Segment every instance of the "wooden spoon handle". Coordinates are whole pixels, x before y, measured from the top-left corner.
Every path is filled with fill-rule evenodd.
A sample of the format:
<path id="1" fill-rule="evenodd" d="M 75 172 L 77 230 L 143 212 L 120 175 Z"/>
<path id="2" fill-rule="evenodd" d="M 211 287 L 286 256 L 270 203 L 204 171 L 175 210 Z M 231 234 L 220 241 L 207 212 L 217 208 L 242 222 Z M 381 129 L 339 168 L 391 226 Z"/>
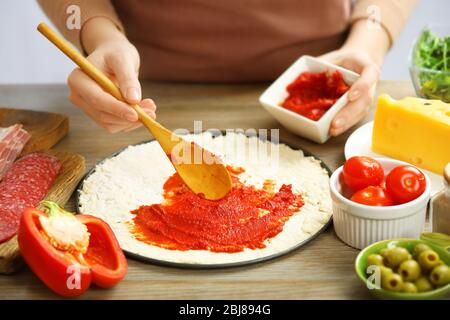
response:
<path id="1" fill-rule="evenodd" d="M 103 88 L 117 99 L 126 102 L 121 93 L 119 88 L 101 71 L 96 67 L 66 41 L 56 33 L 45 23 L 40 23 L 36 29 L 41 33 L 57 47 L 75 63 L 91 78 Z M 140 121 L 144 123 L 148 127 L 161 126 L 144 112 L 139 105 L 130 105 L 138 114 Z"/>

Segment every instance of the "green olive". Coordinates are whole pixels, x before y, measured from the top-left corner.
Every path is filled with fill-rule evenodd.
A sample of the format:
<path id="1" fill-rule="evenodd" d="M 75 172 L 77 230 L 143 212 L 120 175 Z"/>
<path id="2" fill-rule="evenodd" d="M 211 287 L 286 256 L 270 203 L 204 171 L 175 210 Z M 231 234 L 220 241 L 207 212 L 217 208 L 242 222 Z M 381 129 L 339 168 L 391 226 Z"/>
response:
<path id="1" fill-rule="evenodd" d="M 415 284 L 411 282 L 405 282 L 403 283 L 402 292 L 407 293 L 417 293 L 418 291 L 418 290 Z"/>
<path id="2" fill-rule="evenodd" d="M 418 261 L 423 271 L 428 271 L 434 268 L 435 267 L 440 265 L 440 259 L 438 255 L 435 251 L 431 250 L 426 250 L 422 252 L 421 252 L 418 258 Z"/>
<path id="3" fill-rule="evenodd" d="M 384 259 L 386 266 L 387 266 L 391 268 L 395 268 L 399 266 L 402 262 L 407 260 L 411 256 L 410 255 L 407 249 L 400 247 L 394 247 L 389 249 L 385 252 Z"/>
<path id="4" fill-rule="evenodd" d="M 418 259 L 419 256 L 423 251 L 430 250 L 432 249 L 427 245 L 422 243 L 418 243 L 414 248 L 413 253 L 415 259 Z"/>
<path id="5" fill-rule="evenodd" d="M 446 265 L 441 259 L 438 264 L 437 263 L 436 268 L 437 266 Z"/>
<path id="6" fill-rule="evenodd" d="M 384 265 L 383 260 L 384 259 L 381 255 L 377 254 L 370 254 L 367 259 L 367 264 L 368 266 L 373 265 L 383 266 Z"/>
<path id="7" fill-rule="evenodd" d="M 393 291 L 401 291 L 403 287 L 403 282 L 402 277 L 398 274 L 393 273 L 389 274 L 385 277 L 381 279 L 382 288 L 386 290 Z"/>
<path id="8" fill-rule="evenodd" d="M 435 267 L 432 271 L 430 275 L 430 279 L 432 283 L 438 286 L 442 286 L 447 285 L 450 281 L 450 267 L 446 265 L 442 265 Z"/>
<path id="9" fill-rule="evenodd" d="M 392 269 L 384 266 L 380 266 L 380 275 L 381 279 L 383 279 L 387 277 L 387 276 L 392 274 L 394 273 Z"/>
<path id="10" fill-rule="evenodd" d="M 433 286 L 430 282 L 426 277 L 422 276 L 423 277 L 418 278 L 414 283 L 417 288 L 419 292 L 424 292 L 433 290 Z"/>
<path id="11" fill-rule="evenodd" d="M 421 276 L 421 270 L 420 266 L 418 262 L 414 260 L 406 260 L 400 264 L 399 269 L 398 267 L 398 272 L 402 277 L 404 281 L 413 281 L 417 279 Z"/>
<path id="12" fill-rule="evenodd" d="M 387 248 L 383 248 L 385 249 L 381 249 L 378 254 L 384 257 L 386 253 L 389 249 Z"/>

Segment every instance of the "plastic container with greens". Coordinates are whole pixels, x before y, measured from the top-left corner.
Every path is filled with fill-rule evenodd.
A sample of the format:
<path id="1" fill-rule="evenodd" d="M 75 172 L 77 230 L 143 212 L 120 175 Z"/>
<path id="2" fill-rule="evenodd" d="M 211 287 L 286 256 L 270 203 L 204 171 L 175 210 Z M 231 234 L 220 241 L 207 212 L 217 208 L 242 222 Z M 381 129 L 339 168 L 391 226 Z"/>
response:
<path id="1" fill-rule="evenodd" d="M 417 95 L 429 99 L 438 99 L 448 103 L 450 102 L 450 26 L 446 28 L 428 27 L 424 29 L 416 41 L 411 52 L 410 63 L 410 73 Z"/>

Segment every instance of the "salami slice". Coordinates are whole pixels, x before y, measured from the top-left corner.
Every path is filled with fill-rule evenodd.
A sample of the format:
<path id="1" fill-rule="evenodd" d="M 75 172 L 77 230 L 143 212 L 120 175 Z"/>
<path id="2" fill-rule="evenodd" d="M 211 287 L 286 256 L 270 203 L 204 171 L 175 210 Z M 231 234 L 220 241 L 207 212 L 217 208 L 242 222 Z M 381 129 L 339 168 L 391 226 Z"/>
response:
<path id="1" fill-rule="evenodd" d="M 18 155 L 19 155 L 27 141 L 30 139 L 30 134 L 23 129 L 21 124 L 16 124 L 7 128 L 0 128 L 0 182 L 4 175 L 9 169 Z"/>
<path id="2" fill-rule="evenodd" d="M 8 240 L 16 234 L 17 232 L 22 212 L 28 207 L 36 207 L 40 201 L 44 199 L 56 178 L 61 167 L 60 161 L 55 157 L 51 155 L 43 153 L 34 153 L 25 156 L 16 161 L 5 175 L 0 183 L 0 243 Z"/>

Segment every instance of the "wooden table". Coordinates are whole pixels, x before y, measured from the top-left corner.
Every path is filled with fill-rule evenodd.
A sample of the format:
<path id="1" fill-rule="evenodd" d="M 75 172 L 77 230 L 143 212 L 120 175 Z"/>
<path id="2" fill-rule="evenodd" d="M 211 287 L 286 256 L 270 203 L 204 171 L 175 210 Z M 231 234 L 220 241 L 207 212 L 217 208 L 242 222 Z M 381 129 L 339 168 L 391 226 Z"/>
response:
<path id="1" fill-rule="evenodd" d="M 364 299 L 370 298 L 368 291 L 359 281 L 354 271 L 354 261 L 359 250 L 348 247 L 337 238 L 331 226 L 327 231 L 306 246 L 284 257 L 251 266 L 217 270 L 189 270 L 156 266 L 129 259 L 129 271 L 123 282 L 109 290 L 93 288 L 82 297 L 88 299 Z M 158 104 L 158 120 L 170 129 L 185 128 L 193 130 L 193 120 L 203 120 L 203 129 L 214 128 L 278 128 L 279 124 L 258 104 L 258 97 L 267 85 L 215 85 L 144 83 L 143 88 L 144 96 L 153 98 Z M 150 139 L 145 128 L 126 134 L 110 135 L 98 127 L 67 100 L 68 92 L 65 85 L 0 85 L 0 106 L 43 110 L 63 113 L 70 116 L 70 134 L 55 148 L 81 154 L 86 157 L 88 169 L 112 153 L 128 145 Z M 0 299 L 44 299 L 57 297 L 40 282 L 27 268 L 26 269 L 12 276 L 0 276 Z M 343 148 L 346 140 L 351 131 L 322 145 L 313 143 L 293 135 L 281 128 L 279 138 L 294 142 L 320 157 L 333 170 L 344 162 Z M 414 94 L 411 83 L 406 81 L 381 81 L 378 87 L 378 93 L 387 93 L 397 98 Z M 73 198 L 66 208 L 73 210 Z M 363 122 L 370 120 L 373 116 L 373 107 L 371 113 Z"/>

